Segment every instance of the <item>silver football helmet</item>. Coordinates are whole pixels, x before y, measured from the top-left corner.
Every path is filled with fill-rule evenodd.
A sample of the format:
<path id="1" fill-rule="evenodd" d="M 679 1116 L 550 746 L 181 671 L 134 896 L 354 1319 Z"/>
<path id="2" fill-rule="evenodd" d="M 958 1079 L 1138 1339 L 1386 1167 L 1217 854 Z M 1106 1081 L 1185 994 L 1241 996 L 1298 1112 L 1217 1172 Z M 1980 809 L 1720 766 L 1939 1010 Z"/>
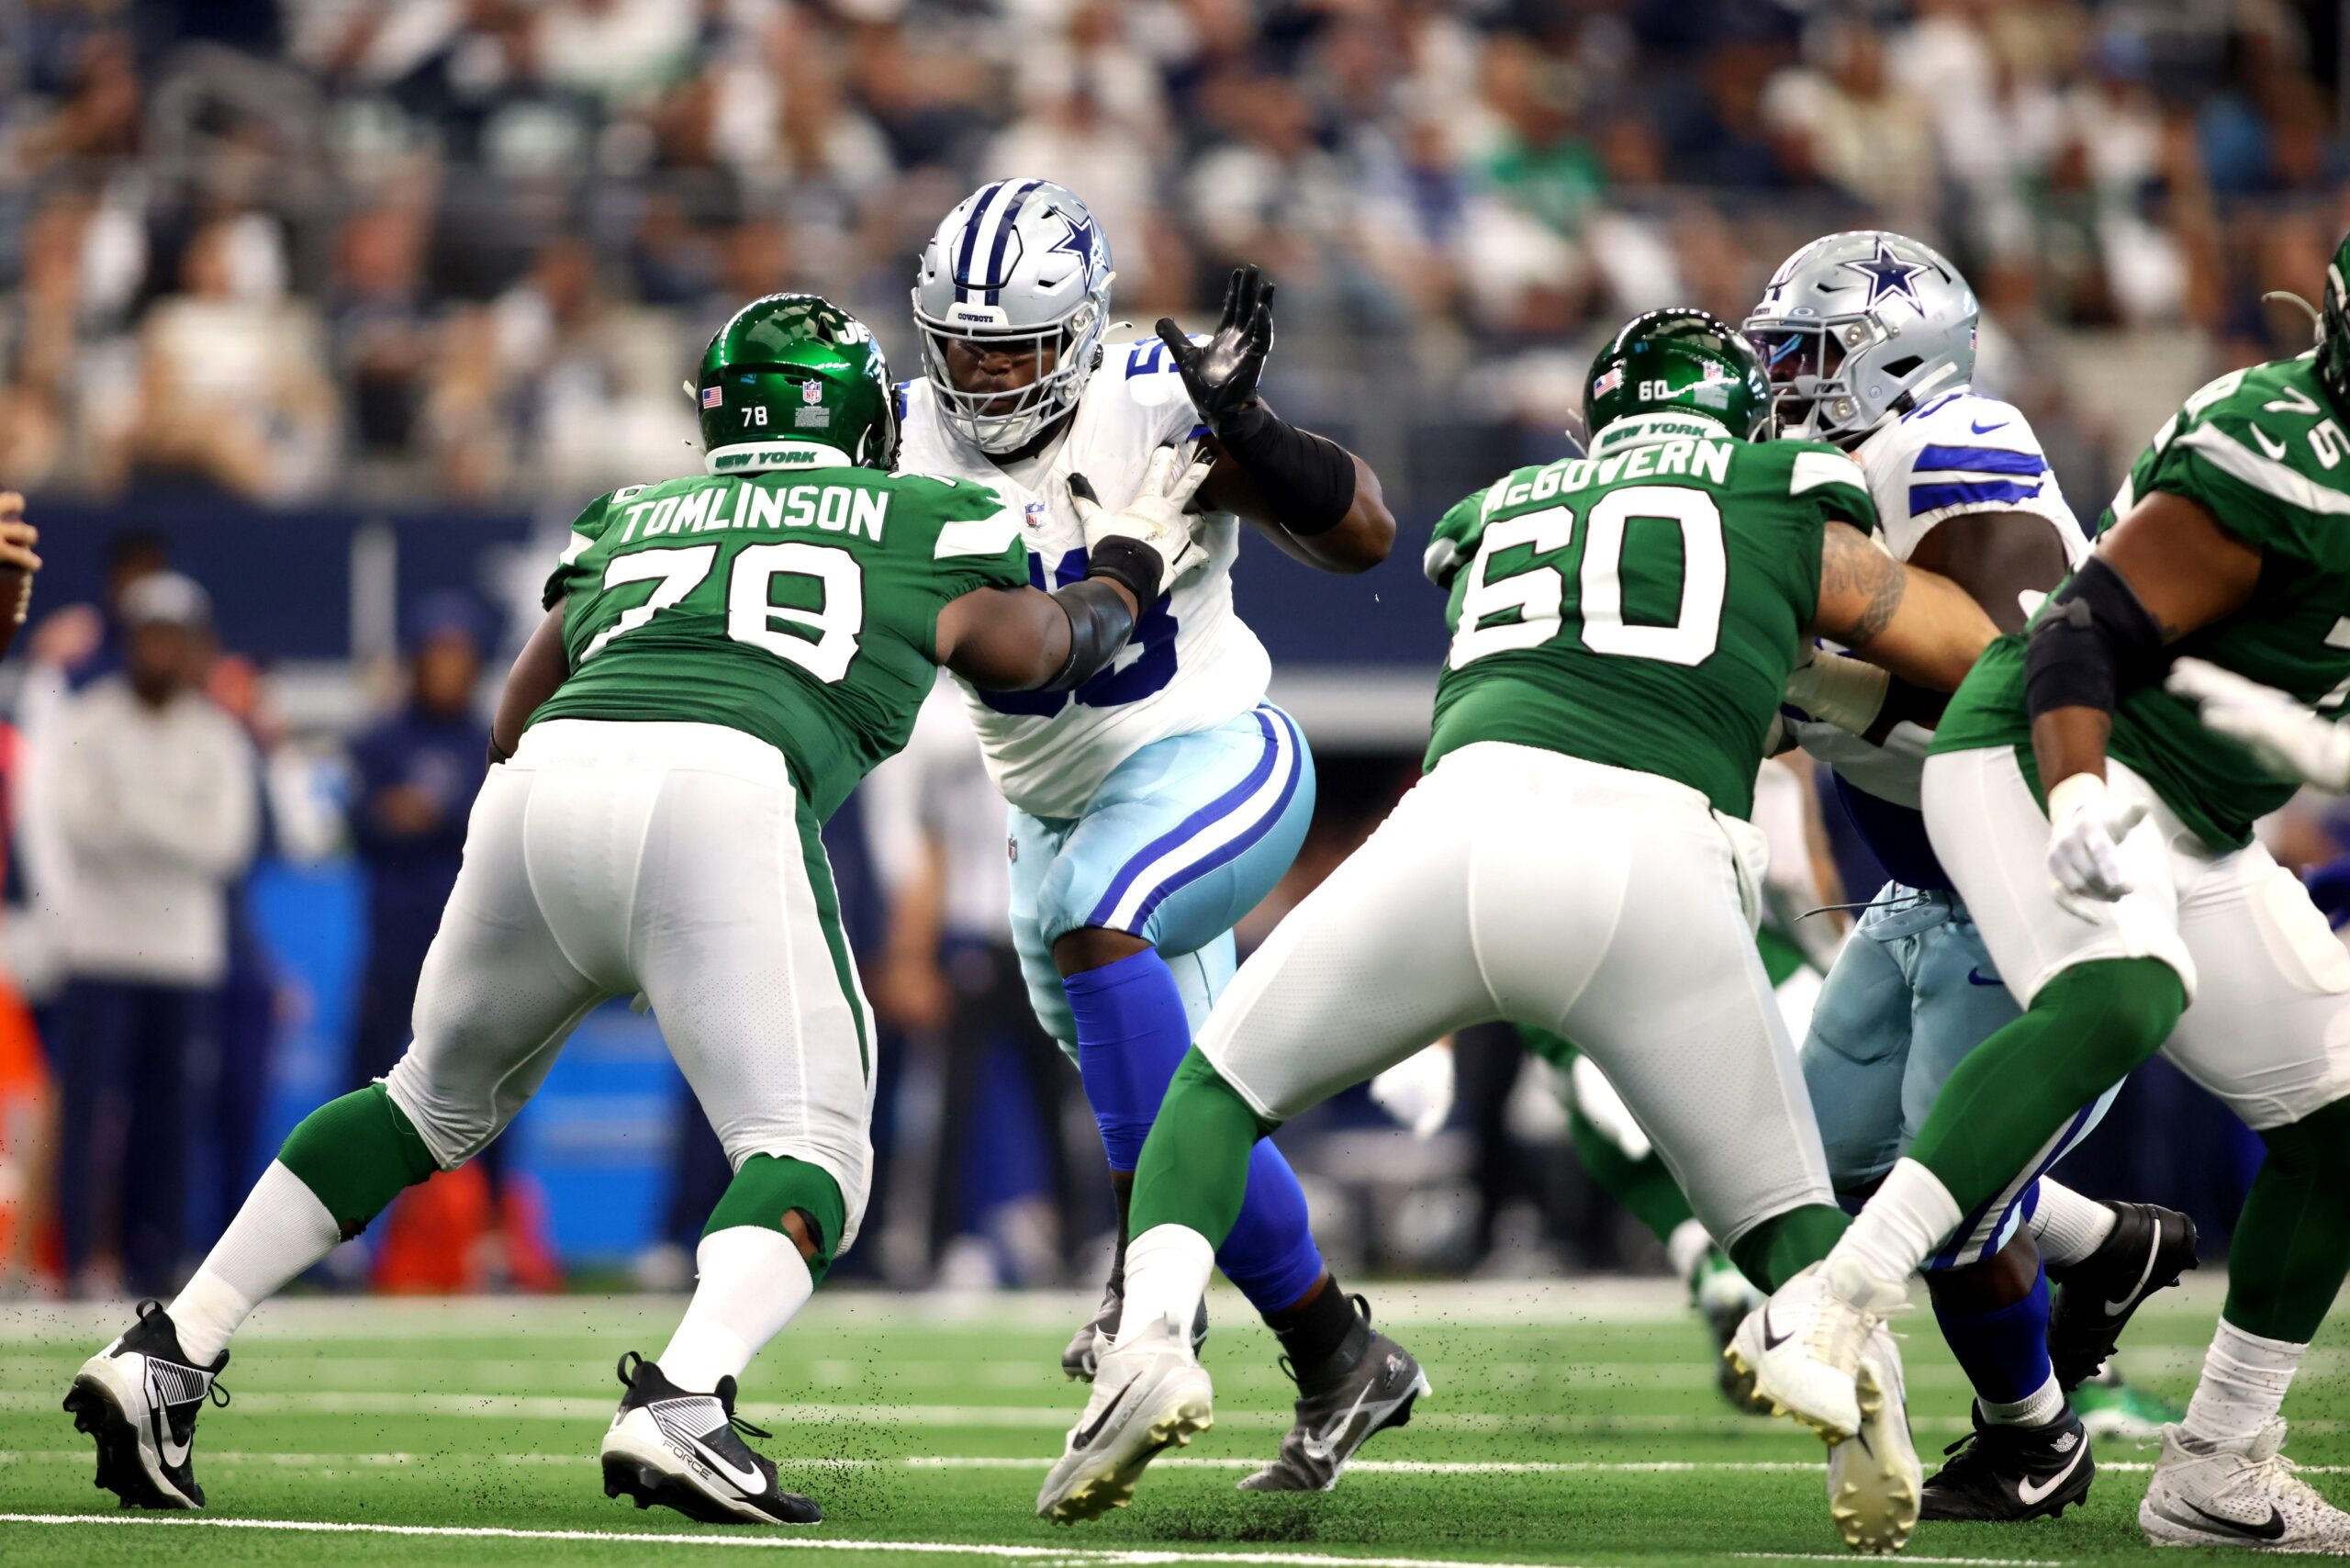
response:
<path id="1" fill-rule="evenodd" d="M 912 298 L 925 372 L 946 423 L 989 454 L 1015 452 L 1074 406 L 1101 355 L 1113 278 L 1108 245 L 1090 210 L 1069 190 L 1042 179 L 1008 179 L 987 185 L 961 202 L 942 221 L 922 254 Z M 1040 371 L 1033 384 L 1010 391 L 964 392 L 951 379 L 947 346 L 957 339 L 1013 353 L 1038 352 Z"/>
<path id="2" fill-rule="evenodd" d="M 1887 231 L 1863 230 L 1830 235 L 1806 245 L 1782 263 L 1744 326 L 1772 379 L 1778 435 L 1855 446 L 1880 425 L 1945 390 L 1964 386 L 1973 378 L 1979 306 L 1966 281 L 1942 255 L 1919 241 Z"/>

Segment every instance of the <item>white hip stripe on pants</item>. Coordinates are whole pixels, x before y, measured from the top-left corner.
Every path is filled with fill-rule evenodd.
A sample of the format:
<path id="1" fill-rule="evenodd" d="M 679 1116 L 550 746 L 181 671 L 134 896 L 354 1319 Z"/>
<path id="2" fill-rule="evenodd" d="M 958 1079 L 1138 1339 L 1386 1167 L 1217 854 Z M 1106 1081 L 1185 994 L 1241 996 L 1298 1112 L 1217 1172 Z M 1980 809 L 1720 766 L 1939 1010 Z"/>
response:
<path id="1" fill-rule="evenodd" d="M 2109 757 L 2106 779 L 2112 794 L 2146 804 L 2149 812 L 2118 846 L 2132 891 L 2114 902 L 2083 899 L 2060 903 L 2045 858 L 2050 826 L 2013 748 L 1997 745 L 1929 756 L 1920 796 L 1930 834 L 2009 988 L 2024 1006 L 2064 969 L 2092 960 L 2152 958 L 2177 972 L 2190 1002 L 2162 1052 L 2256 1131 L 2288 1125 L 2350 1093 L 2350 958 L 2301 884 L 2258 844 L 2213 855 L 2134 771 Z"/>
<path id="2" fill-rule="evenodd" d="M 1753 944 L 1751 889 L 1759 877 L 1742 867 L 1733 832 L 1695 790 L 1669 780 L 1524 746 L 1485 742 L 1455 751 L 1406 795 L 1373 835 L 1287 917 L 1234 979 L 1198 1041 L 1203 1055 L 1266 1118 L 1282 1121 L 1467 1025 L 1499 1018 L 1559 1033 L 1581 1047 L 1616 1088 L 1716 1238 L 1733 1242 L 1759 1221 L 1800 1204 L 1833 1203 L 1824 1154 L 1795 1052 Z"/>
<path id="3" fill-rule="evenodd" d="M 384 1081 L 439 1163 L 452 1168 L 487 1145 L 537 1090 L 575 1025 L 603 1001 L 644 992 L 669 1048 L 736 1169 L 755 1153 L 797 1159 L 824 1169 L 840 1185 L 848 1217 L 835 1254 L 855 1238 L 870 1184 L 870 1019 L 844 944 L 825 929 L 814 875 L 830 876 L 779 752 L 742 733 L 709 724 L 551 721 L 528 730 L 513 760 L 490 771 L 472 812 L 462 869 L 420 978 L 410 1048 Z"/>

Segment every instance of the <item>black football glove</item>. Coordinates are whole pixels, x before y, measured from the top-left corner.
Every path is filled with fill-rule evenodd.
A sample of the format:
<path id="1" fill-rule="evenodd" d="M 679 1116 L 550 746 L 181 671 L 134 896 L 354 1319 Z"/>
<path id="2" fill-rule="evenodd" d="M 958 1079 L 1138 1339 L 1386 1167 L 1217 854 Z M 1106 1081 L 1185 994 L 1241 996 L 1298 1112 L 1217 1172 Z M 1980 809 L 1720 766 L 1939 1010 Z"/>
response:
<path id="1" fill-rule="evenodd" d="M 1257 401 L 1259 382 L 1275 337 L 1270 308 L 1276 288 L 1253 263 L 1233 271 L 1217 329 L 1205 346 L 1193 345 L 1171 319 L 1162 318 L 1157 323 L 1157 333 L 1169 349 L 1202 422 L 1220 437 L 1229 418 Z"/>

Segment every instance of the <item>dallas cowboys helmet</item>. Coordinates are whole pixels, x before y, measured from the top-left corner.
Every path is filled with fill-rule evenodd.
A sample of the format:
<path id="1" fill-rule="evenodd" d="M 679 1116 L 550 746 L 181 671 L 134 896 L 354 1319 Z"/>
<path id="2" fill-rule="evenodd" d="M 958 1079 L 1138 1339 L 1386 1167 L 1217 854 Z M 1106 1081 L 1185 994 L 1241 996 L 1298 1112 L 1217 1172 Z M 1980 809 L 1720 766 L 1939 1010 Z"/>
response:
<path id="1" fill-rule="evenodd" d="M 986 453 L 1016 452 L 1076 404 L 1101 355 L 1113 277 L 1108 245 L 1090 211 L 1069 190 L 1041 179 L 1006 179 L 985 185 L 957 205 L 943 220 L 923 252 L 912 297 L 926 374 L 945 421 Z M 956 339 L 1018 353 L 1051 347 L 1050 364 L 1030 386 L 1007 392 L 966 392 L 956 387 L 948 370 L 946 348 Z"/>
<path id="2" fill-rule="evenodd" d="M 1887 231 L 1863 230 L 1830 235 L 1807 244 L 1783 263 L 1744 325 L 1774 384 L 1779 435 L 1855 446 L 1883 422 L 1973 378 L 1979 307 L 1966 281 L 1942 255 L 1919 241 Z"/>

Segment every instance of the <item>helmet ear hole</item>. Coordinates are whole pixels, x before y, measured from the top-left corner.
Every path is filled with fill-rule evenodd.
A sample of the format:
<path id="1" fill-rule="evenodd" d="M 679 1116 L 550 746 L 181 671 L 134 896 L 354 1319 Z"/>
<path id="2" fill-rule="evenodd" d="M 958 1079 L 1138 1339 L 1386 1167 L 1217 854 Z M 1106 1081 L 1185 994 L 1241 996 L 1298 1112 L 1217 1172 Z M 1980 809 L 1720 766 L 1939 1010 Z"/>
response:
<path id="1" fill-rule="evenodd" d="M 1883 367 L 1886 373 L 1896 377 L 1906 377 L 1918 369 L 1923 362 L 1920 357 L 1913 355 L 1890 361 Z"/>

